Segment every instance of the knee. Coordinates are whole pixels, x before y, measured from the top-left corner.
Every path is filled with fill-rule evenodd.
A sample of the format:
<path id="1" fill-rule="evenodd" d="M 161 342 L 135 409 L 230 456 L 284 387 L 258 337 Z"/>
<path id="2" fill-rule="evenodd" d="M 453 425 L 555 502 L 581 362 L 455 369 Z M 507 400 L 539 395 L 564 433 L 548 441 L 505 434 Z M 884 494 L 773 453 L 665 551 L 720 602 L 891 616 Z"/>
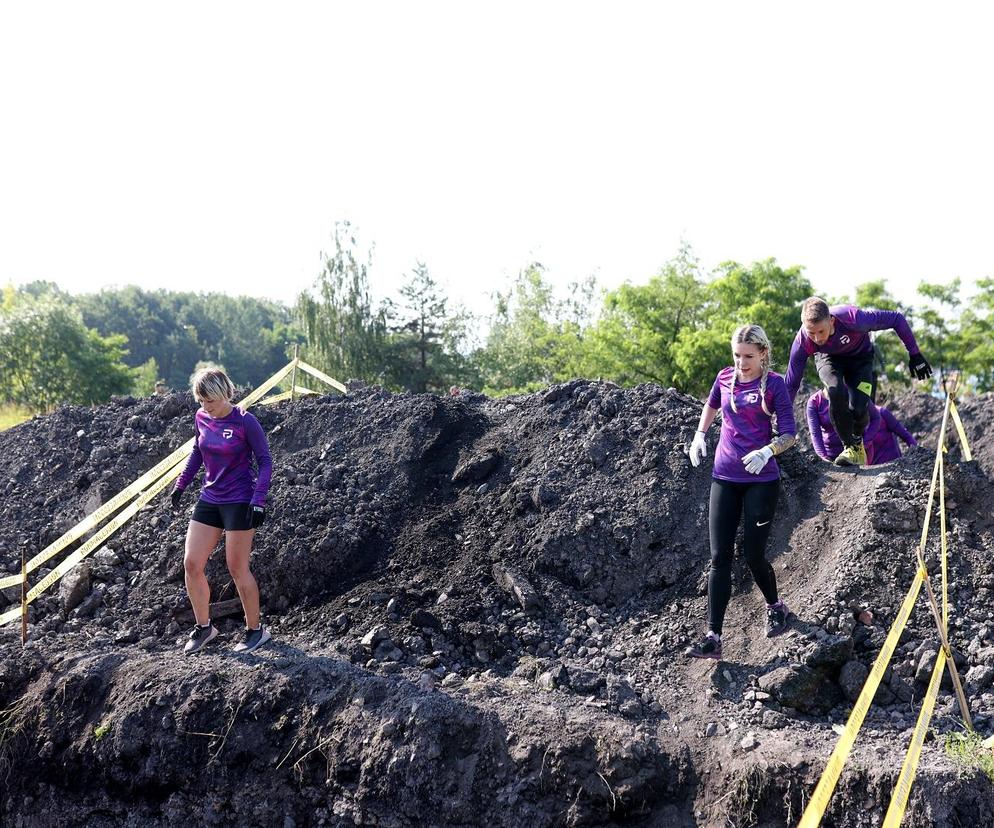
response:
<path id="1" fill-rule="evenodd" d="M 254 584 L 254 578 L 248 566 L 231 568 L 229 565 L 229 572 L 238 589 L 244 586 L 250 586 Z"/>
<path id="2" fill-rule="evenodd" d="M 720 553 L 712 553 L 710 565 L 711 570 L 721 572 L 726 571 L 730 571 L 731 567 L 732 557 L 730 554 Z"/>
<path id="3" fill-rule="evenodd" d="M 849 404 L 849 397 L 848 392 L 843 385 L 836 385 L 828 389 L 828 396 L 830 405 L 832 409 L 847 408 Z"/>
<path id="4" fill-rule="evenodd" d="M 760 551 L 745 556 L 746 563 L 752 572 L 760 572 L 765 571 L 769 567 L 769 563 L 766 559 L 764 553 Z"/>
<path id="5" fill-rule="evenodd" d="M 205 563 L 197 558 L 188 554 L 184 556 L 184 572 L 187 577 L 195 577 L 204 575 Z"/>

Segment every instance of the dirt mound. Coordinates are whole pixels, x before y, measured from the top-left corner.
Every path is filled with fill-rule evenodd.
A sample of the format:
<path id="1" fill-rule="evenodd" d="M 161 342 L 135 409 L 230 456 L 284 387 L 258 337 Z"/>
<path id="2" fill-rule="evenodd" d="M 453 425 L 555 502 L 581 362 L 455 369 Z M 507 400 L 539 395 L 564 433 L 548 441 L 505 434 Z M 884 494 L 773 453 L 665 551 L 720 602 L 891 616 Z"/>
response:
<path id="1" fill-rule="evenodd" d="M 436 825 L 775 824 L 796 820 L 836 738 L 830 726 L 844 719 L 911 580 L 933 455 L 924 447 L 889 465 L 855 472 L 829 467 L 802 446 L 784 457 L 784 483 L 771 550 L 783 594 L 800 617 L 792 633 L 770 642 L 762 634 L 762 602 L 742 566 L 726 625 L 725 662 L 688 664 L 678 654 L 705 623 L 709 465 L 693 470 L 686 455 L 701 403 L 671 390 L 576 381 L 537 394 L 503 399 L 393 395 L 374 389 L 256 409 L 275 456 L 268 521 L 257 537 L 253 566 L 276 641 L 253 658 L 227 651 L 241 619 L 221 622 L 224 644 L 196 659 L 176 655 L 186 623 L 181 553 L 192 496 L 179 516 L 154 502 L 63 586 L 31 605 L 32 642 L 22 651 L 13 627 L 0 628 L 0 815 L 11 825 L 80 824 Z M 0 550 L 0 567 L 16 572 L 22 547 L 32 555 L 192 435 L 193 400 L 183 393 L 165 399 L 119 400 L 97 410 L 66 408 L 0 434 L 10 471 L 3 508 L 9 530 Z M 988 732 L 994 712 L 994 654 L 992 498 L 985 462 L 959 463 L 950 455 L 952 626 L 978 727 Z M 902 641 L 832 807 L 834 825 L 879 823 L 913 725 L 936 640 L 922 603 Z M 960 776 L 940 750 L 926 750 L 909 809 L 909 824 L 990 824 L 994 794 L 984 776 Z M 236 595 L 218 554 L 207 569 L 215 602 Z M 942 693 L 936 730 L 956 729 L 954 700 Z M 932 426 L 924 397 L 921 423 L 894 409 L 921 438 Z M 876 626 L 857 625 L 851 607 L 872 607 Z M 969 430 L 974 413 L 965 400 L 960 409 Z"/>

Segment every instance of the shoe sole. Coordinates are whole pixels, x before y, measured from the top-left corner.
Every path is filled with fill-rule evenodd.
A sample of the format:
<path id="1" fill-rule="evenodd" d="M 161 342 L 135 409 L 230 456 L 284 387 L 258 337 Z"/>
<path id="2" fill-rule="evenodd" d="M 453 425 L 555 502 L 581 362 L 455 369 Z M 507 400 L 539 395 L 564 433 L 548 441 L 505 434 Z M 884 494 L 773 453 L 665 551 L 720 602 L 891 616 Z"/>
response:
<path id="1" fill-rule="evenodd" d="M 261 647 L 272 640 L 271 635 L 267 629 L 259 642 L 255 645 L 251 647 L 247 647 L 242 645 L 236 645 L 233 652 L 240 653 L 247 653 L 252 652 L 260 647 Z"/>
<path id="2" fill-rule="evenodd" d="M 713 654 L 700 654 L 689 651 L 685 651 L 685 657 L 694 658 L 701 660 L 710 660 L 721 661 L 721 655 L 720 651 Z"/>
<path id="3" fill-rule="evenodd" d="M 209 636 L 195 648 L 187 649 L 184 646 L 184 655 L 192 655 L 201 651 L 205 646 L 216 638 L 219 633 L 215 627 Z"/>

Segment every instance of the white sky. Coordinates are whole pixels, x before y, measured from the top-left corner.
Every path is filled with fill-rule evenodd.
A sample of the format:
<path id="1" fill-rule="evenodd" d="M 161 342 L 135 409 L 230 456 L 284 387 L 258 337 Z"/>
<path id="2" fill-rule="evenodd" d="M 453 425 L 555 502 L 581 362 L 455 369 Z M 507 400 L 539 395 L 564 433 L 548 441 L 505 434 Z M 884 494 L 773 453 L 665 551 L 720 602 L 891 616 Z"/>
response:
<path id="1" fill-rule="evenodd" d="M 986 4 L 737 2 L 675 3 L 386 3 L 132 2 L 13 2 L 0 5 L 0 283 L 47 278 L 76 293 L 122 284 L 266 296 L 289 301 L 312 281 L 336 220 L 349 218 L 375 246 L 373 288 L 391 294 L 417 259 L 473 309 L 520 267 L 536 257 L 560 285 L 595 272 L 604 285 L 646 280 L 687 239 L 706 266 L 775 256 L 783 264 L 803 264 L 816 287 L 838 294 L 867 279 L 885 277 L 898 297 L 911 300 L 917 281 L 994 276 L 994 150 L 992 14 Z"/>

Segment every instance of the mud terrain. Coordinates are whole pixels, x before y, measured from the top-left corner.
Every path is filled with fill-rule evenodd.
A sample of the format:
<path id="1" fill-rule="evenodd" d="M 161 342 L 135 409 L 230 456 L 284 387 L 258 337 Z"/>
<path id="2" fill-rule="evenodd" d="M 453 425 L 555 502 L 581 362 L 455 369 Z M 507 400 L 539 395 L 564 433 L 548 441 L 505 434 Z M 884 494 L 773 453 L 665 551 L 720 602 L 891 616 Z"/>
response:
<path id="1" fill-rule="evenodd" d="M 392 395 L 374 388 L 254 409 L 270 438 L 275 467 L 267 522 L 257 535 L 253 565 L 275 641 L 251 657 L 231 652 L 243 620 L 232 614 L 217 621 L 223 633 L 200 657 L 179 655 L 190 621 L 183 583 L 183 543 L 194 496 L 174 515 L 163 495 L 30 609 L 30 642 L 22 649 L 16 623 L 0 630 L 0 824 L 14 826 L 415 826 L 701 826 L 795 824 L 837 738 L 832 726 L 844 721 L 912 578 L 942 403 L 918 393 L 889 403 L 923 444 L 892 464 L 853 471 L 825 465 L 804 442 L 783 457 L 784 481 L 770 552 L 783 595 L 799 617 L 788 635 L 765 639 L 763 601 L 741 563 L 726 625 L 723 662 L 689 662 L 681 650 L 705 628 L 709 462 L 694 470 L 685 454 L 702 404 L 670 389 L 576 381 L 537 394 L 494 400 L 481 396 Z M 120 399 L 97 409 L 66 407 L 0 434 L 4 458 L 0 571 L 19 572 L 22 549 L 30 557 L 192 435 L 194 400 L 181 393 L 167 398 Z M 959 405 L 978 459 L 965 463 L 953 444 L 948 454 L 951 630 L 978 731 L 988 736 L 994 723 L 994 452 L 986 439 L 994 419 L 994 399 L 979 396 Z M 932 620 L 921 598 L 833 798 L 826 826 L 880 825 L 938 647 Z M 994 826 L 994 787 L 984 774 L 952 764 L 942 748 L 943 734 L 961 729 L 954 697 L 944 688 L 911 797 L 905 826 Z M 215 602 L 236 597 L 219 549 L 207 569 Z M 857 623 L 852 610 L 866 607 L 875 614 L 872 627 Z M 930 569 L 937 570 L 937 531 L 929 548 Z M 17 590 L 6 590 L 0 611 L 18 600 Z"/>

